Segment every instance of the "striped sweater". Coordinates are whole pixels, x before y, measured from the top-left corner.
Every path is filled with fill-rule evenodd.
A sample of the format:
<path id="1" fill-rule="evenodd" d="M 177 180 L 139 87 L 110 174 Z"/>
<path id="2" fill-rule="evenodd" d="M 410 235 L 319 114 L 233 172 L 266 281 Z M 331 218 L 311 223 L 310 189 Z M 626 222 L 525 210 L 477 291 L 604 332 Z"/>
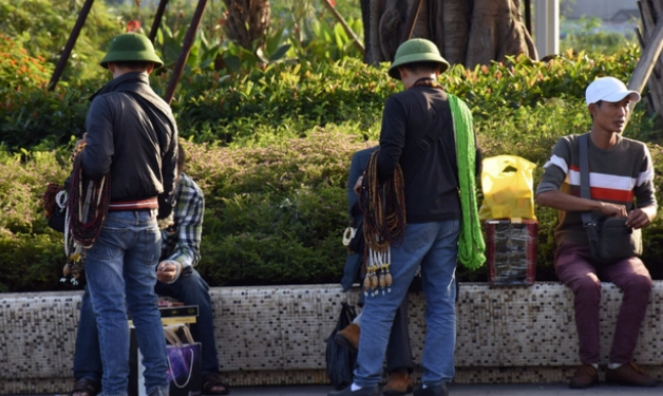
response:
<path id="1" fill-rule="evenodd" d="M 628 212 L 635 207 L 657 205 L 653 185 L 654 174 L 650 152 L 644 143 L 619 136 L 617 144 L 608 150 L 599 149 L 589 140 L 589 165 L 590 193 L 592 199 L 617 204 L 624 204 Z M 551 190 L 557 190 L 580 197 L 579 135 L 571 135 L 560 138 L 553 149 L 552 156 L 544 166 L 544 173 L 537 188 L 536 195 Z M 587 236 L 582 224 L 581 212 L 559 210 L 559 223 L 555 232 L 555 238 L 558 245 L 564 240 L 583 245 L 588 245 Z M 598 218 L 600 212 L 593 215 Z"/>

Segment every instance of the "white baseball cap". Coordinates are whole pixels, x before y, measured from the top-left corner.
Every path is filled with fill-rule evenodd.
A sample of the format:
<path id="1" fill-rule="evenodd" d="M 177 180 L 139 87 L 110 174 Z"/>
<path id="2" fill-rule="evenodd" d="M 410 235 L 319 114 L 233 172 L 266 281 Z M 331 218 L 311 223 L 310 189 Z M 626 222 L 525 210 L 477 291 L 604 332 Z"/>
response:
<path id="1" fill-rule="evenodd" d="M 619 102 L 627 96 L 634 102 L 640 102 L 641 96 L 637 91 L 628 90 L 623 82 L 613 77 L 603 77 L 595 80 L 586 88 L 586 101 L 587 105 L 600 101 L 615 102 Z"/>

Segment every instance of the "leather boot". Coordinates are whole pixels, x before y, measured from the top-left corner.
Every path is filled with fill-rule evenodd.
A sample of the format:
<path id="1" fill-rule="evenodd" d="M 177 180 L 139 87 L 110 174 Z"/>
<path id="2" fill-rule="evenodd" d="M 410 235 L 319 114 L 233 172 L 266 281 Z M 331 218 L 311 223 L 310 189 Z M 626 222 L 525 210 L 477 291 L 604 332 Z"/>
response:
<path id="1" fill-rule="evenodd" d="M 569 384 L 570 388 L 579 389 L 591 387 L 599 382 L 598 373 L 594 366 L 589 364 L 582 364 L 576 371 L 574 375 L 571 379 Z"/>
<path id="2" fill-rule="evenodd" d="M 360 326 L 354 323 L 351 323 L 342 330 L 337 332 L 334 336 L 334 340 L 339 344 L 354 351 L 358 350 L 359 339 L 360 333 Z"/>
<path id="3" fill-rule="evenodd" d="M 639 367 L 634 362 L 630 362 L 621 365 L 621 366 L 615 369 L 606 369 L 606 382 L 611 383 L 616 383 L 624 385 L 651 387 L 655 387 L 657 383 L 657 380 L 650 377 Z"/>
<path id="4" fill-rule="evenodd" d="M 413 381 L 411 377 L 408 373 L 398 370 L 391 373 L 387 383 L 383 389 L 383 396 L 403 396 L 408 394 L 412 392 L 414 387 Z"/>

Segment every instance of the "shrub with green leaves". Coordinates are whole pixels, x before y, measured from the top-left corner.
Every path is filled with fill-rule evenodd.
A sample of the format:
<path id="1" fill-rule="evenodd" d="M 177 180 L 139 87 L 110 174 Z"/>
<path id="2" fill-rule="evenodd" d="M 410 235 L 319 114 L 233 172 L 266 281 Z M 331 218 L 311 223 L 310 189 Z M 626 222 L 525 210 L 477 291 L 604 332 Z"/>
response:
<path id="1" fill-rule="evenodd" d="M 70 36 L 84 2 L 83 0 L 61 1 L 39 0 L 5 0 L 0 3 L 0 19 L 2 23 L 0 31 L 24 47 L 30 56 L 43 58 L 54 66 Z M 111 13 L 104 1 L 95 2 L 88 15 L 85 26 L 77 40 L 63 76 L 63 84 L 70 80 L 93 79 L 103 75 L 103 71 L 98 68 L 98 62 L 103 56 L 111 38 L 124 31 L 117 17 Z"/>
<path id="2" fill-rule="evenodd" d="M 211 285 L 239 285 L 338 282 L 346 252 L 340 241 L 347 223 L 346 182 L 352 152 L 376 144 L 380 129 L 382 107 L 387 96 L 401 89 L 400 83 L 386 78 L 386 67 L 372 68 L 352 58 L 336 62 L 317 64 L 303 62 L 295 66 L 278 62 L 245 74 L 224 75 L 199 71 L 186 74 L 172 106 L 191 158 L 188 172 L 201 186 L 207 197 L 200 269 Z M 0 215 L 0 254 L 8 265 L 0 277 L 1 291 L 48 290 L 64 287 L 57 282 L 64 260 L 60 235 L 46 228 L 38 200 L 48 181 L 62 182 L 71 165 L 63 149 L 72 144 L 72 134 L 82 134 L 89 93 L 97 88 L 96 83 L 71 87 L 60 87 L 53 93 L 37 89 L 0 89 L 0 123 L 5 150 L 0 152 L 0 163 L 7 177 L 0 181 L 0 199 L 5 214 Z M 439 78 L 448 91 L 468 100 L 475 118 L 475 128 L 485 156 L 505 154 L 519 155 L 538 165 L 533 179 L 537 184 L 555 141 L 565 134 L 586 132 L 592 124 L 583 101 L 585 85 L 597 76 L 612 75 L 627 81 L 639 55 L 638 49 L 630 47 L 611 57 L 568 53 L 547 63 L 533 62 L 525 58 L 512 58 L 508 62 L 467 70 L 458 66 Z M 661 138 L 655 119 L 646 115 L 643 104 L 637 105 L 624 135 L 648 141 L 656 168 L 657 195 L 663 185 L 663 149 L 655 143 Z M 538 279 L 552 280 L 553 231 L 558 219 L 554 210 L 537 208 L 539 223 Z M 663 279 L 662 251 L 663 225 L 659 219 L 645 231 L 645 261 L 655 278 Z M 471 273 L 461 268 L 458 273 L 462 280 L 486 280 L 485 269 Z M 153 75 L 152 84 L 159 93 L 165 91 L 168 75 Z"/>
<path id="3" fill-rule="evenodd" d="M 336 131 L 320 130 L 304 138 L 287 139 L 267 147 L 221 147 L 210 144 L 183 143 L 190 157 L 187 173 L 202 187 L 206 197 L 201 260 L 198 268 L 211 286 L 230 285 L 333 283 L 340 279 L 346 251 L 341 242 L 341 235 L 347 224 L 347 177 L 351 156 L 355 151 L 374 145 L 375 141 L 360 142 L 353 136 Z M 0 154 L 0 170 L 6 177 L 0 180 L 0 202 L 4 210 L 0 220 L 0 255 L 7 265 L 0 275 L 0 291 L 54 290 L 68 287 L 58 282 L 65 259 L 62 247 L 62 235 L 47 228 L 39 201 L 47 181 L 63 181 L 71 165 L 66 156 L 53 152 Z M 552 262 L 554 248 L 553 231 L 557 222 L 556 211 L 546 208 L 537 208 L 539 227 L 537 280 L 555 280 Z M 644 233 L 645 253 L 643 258 L 655 279 L 663 279 L 663 223 L 657 219 Z M 657 199 L 661 199 L 663 183 L 663 148 L 654 144 L 649 144 L 656 169 Z M 486 268 L 473 272 L 459 267 L 460 280 L 486 281 Z M 544 159 L 535 159 L 524 150 L 516 153 L 538 163 L 535 184 L 539 181 Z M 490 138 L 482 138 L 483 143 L 498 147 Z M 535 110 L 531 121 L 535 122 L 539 114 Z"/>
<path id="4" fill-rule="evenodd" d="M 386 65 L 376 68 L 365 65 L 359 59 L 347 58 L 340 61 L 314 64 L 304 61 L 295 65 L 277 63 L 239 75 L 222 75 L 217 72 L 200 70 L 184 75 L 172 106 L 180 127 L 181 135 L 198 143 L 209 142 L 264 145 L 280 139 L 303 136 L 319 127 L 351 124 L 354 132 L 360 129 L 363 139 L 376 138 L 383 104 L 388 96 L 401 89 L 400 83 L 386 76 Z M 469 71 L 458 65 L 440 77 L 443 87 L 469 102 L 477 123 L 492 123 L 506 119 L 540 105 L 581 100 L 587 83 L 596 77 L 608 75 L 627 80 L 639 57 L 639 49 L 629 46 L 616 55 L 589 57 L 585 54 L 568 53 L 547 63 L 535 62 L 523 57 L 513 58 L 506 64 L 495 63 Z M 86 98 L 104 82 L 89 82 L 79 87 L 60 87 L 57 94 L 32 91 L 18 93 L 0 88 L 0 99 L 9 106 L 0 110 L 0 124 L 2 131 L 11 131 L 0 137 L 10 149 L 31 148 L 45 140 L 55 148 L 67 143 L 71 134 L 81 134 L 84 127 Z M 158 93 L 164 94 L 169 80 L 168 73 L 152 76 L 152 85 Z M 28 122 L 25 115 L 36 113 L 40 116 Z M 659 136 L 646 136 L 651 140 Z"/>
<path id="5" fill-rule="evenodd" d="M 44 58 L 40 56 L 30 56 L 27 51 L 20 42 L 0 33 L 0 79 L 4 84 L 6 89 L 12 89 L 20 92 L 23 89 L 43 88 L 48 82 L 53 69 L 52 65 L 45 62 Z"/>
<path id="6" fill-rule="evenodd" d="M 28 152 L 24 150 L 18 153 L 12 154 L 0 150 L 0 225 L 0 259 L 5 264 L 0 279 L 0 291 L 56 290 L 64 258 L 62 238 L 56 232 L 48 229 L 41 207 L 41 197 L 49 181 L 62 183 L 66 177 L 65 166 L 61 165 L 65 160 L 54 152 Z"/>
<path id="7" fill-rule="evenodd" d="M 187 173 L 197 181 L 206 194 L 206 205 L 201 270 L 212 283 L 225 284 L 305 283 L 332 281 L 337 277 L 343 262 L 344 247 L 340 244 L 342 232 L 347 224 L 347 175 L 350 159 L 354 151 L 367 147 L 367 143 L 356 143 L 351 136 L 338 133 L 317 133 L 303 139 L 289 139 L 265 148 L 217 148 L 207 145 L 186 144 L 190 160 Z"/>

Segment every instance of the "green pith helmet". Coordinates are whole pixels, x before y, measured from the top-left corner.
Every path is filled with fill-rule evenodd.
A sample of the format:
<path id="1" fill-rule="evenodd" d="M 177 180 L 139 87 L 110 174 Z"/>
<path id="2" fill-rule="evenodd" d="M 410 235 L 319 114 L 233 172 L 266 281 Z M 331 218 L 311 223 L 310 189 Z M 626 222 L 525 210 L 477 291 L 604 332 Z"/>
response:
<path id="1" fill-rule="evenodd" d="M 134 33 L 122 34 L 114 38 L 111 42 L 107 54 L 99 64 L 106 69 L 109 62 L 129 61 L 146 61 L 153 62 L 156 68 L 163 66 L 162 60 L 156 54 L 152 42 L 146 36 Z"/>
<path id="2" fill-rule="evenodd" d="M 391 77 L 398 79 L 400 79 L 400 74 L 397 68 L 406 64 L 418 62 L 435 62 L 440 64 L 440 73 L 446 71 L 450 66 L 448 62 L 442 57 L 436 45 L 429 40 L 417 38 L 418 39 L 411 39 L 403 43 L 399 46 L 395 55 L 395 58 L 388 72 Z"/>

